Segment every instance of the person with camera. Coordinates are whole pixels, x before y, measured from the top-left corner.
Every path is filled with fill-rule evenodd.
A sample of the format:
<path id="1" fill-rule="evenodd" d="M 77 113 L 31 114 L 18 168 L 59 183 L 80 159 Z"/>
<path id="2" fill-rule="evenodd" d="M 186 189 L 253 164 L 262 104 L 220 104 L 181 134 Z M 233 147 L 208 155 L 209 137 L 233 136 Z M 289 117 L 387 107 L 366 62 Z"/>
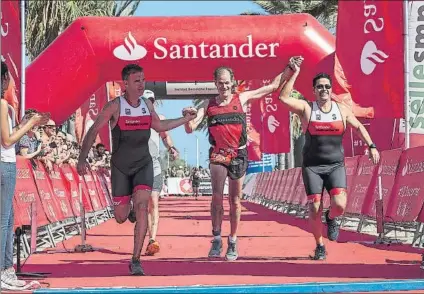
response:
<path id="1" fill-rule="evenodd" d="M 9 72 L 6 63 L 1 61 L 1 104 L 0 117 L 1 139 L 1 229 L 1 246 L 0 250 L 1 258 L 0 264 L 1 268 L 1 288 L 9 290 L 18 290 L 26 285 L 25 281 L 18 280 L 13 267 L 13 246 L 14 240 L 13 236 L 14 220 L 13 200 L 16 183 L 16 157 L 15 144 L 29 131 L 36 126 L 45 124 L 49 119 L 49 114 L 35 112 L 23 118 L 20 124 L 15 124 L 15 111 L 4 98 L 4 91 L 8 88 L 10 80 Z"/>

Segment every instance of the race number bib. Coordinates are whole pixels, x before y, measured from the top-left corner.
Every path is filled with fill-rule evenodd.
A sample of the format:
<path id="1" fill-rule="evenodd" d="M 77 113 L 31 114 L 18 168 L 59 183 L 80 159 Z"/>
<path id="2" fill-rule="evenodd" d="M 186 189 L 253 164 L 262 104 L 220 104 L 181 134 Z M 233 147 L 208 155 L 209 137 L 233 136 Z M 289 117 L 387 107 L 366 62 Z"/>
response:
<path id="1" fill-rule="evenodd" d="M 212 163 L 216 163 L 223 164 L 227 166 L 229 166 L 231 162 L 237 155 L 237 150 L 231 149 L 226 149 L 214 147 L 211 153 L 210 158 L 210 162 Z"/>

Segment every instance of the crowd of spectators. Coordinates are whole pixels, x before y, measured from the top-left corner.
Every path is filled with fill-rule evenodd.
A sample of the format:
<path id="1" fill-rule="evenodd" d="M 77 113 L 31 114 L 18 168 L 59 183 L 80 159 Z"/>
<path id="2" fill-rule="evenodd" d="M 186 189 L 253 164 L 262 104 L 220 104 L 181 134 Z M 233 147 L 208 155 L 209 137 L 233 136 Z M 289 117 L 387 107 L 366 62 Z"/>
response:
<path id="1" fill-rule="evenodd" d="M 33 127 L 30 131 L 21 138 L 15 146 L 16 154 L 22 156 L 27 159 L 41 161 L 48 170 L 52 170 L 54 164 L 60 166 L 64 164 L 69 164 L 72 166 L 76 166 L 80 151 L 80 147 L 75 137 L 61 130 L 61 128 L 56 126 L 54 120 L 50 120 L 46 125 Z M 110 153 L 103 144 L 96 144 L 91 148 L 88 159 L 91 166 L 92 170 L 109 169 L 110 159 Z M 28 109 L 25 114 L 29 116 L 35 111 Z"/>
<path id="2" fill-rule="evenodd" d="M 175 167 L 177 166 L 173 166 L 169 168 L 168 168 L 166 172 L 166 178 L 171 177 L 188 178 L 192 176 L 195 171 L 196 167 L 191 168 L 187 166 L 185 167 L 181 166 Z M 210 173 L 209 169 L 204 168 L 201 166 L 199 166 L 199 170 L 201 178 L 204 178 L 209 179 L 210 177 Z"/>

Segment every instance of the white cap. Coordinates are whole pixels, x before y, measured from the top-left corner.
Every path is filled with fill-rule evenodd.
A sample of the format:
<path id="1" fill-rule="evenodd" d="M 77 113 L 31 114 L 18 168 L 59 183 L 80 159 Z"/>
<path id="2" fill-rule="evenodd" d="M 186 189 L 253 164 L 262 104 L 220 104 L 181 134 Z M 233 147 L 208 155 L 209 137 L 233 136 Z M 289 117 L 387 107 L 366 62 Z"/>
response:
<path id="1" fill-rule="evenodd" d="M 149 90 L 145 90 L 143 94 L 143 97 L 147 99 L 151 98 L 155 99 L 155 95 L 153 91 Z"/>

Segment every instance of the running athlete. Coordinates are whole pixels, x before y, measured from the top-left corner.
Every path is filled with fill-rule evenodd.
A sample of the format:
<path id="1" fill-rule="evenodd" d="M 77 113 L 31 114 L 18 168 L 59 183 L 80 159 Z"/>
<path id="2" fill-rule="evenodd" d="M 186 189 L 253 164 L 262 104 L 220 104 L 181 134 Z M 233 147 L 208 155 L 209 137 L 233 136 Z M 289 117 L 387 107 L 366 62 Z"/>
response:
<path id="1" fill-rule="evenodd" d="M 159 242 L 156 239 L 158 229 L 159 215 L 159 198 L 163 185 L 163 178 L 160 161 L 160 155 L 159 151 L 160 143 L 160 137 L 164 145 L 167 149 L 172 159 L 173 160 L 177 159 L 179 154 L 178 150 L 174 146 L 170 134 L 167 132 L 161 132 L 159 133 L 152 129 L 149 144 L 153 160 L 154 176 L 152 192 L 149 202 L 148 217 L 148 230 L 150 238 L 146 251 L 146 255 L 151 256 L 159 252 L 160 248 Z M 155 97 L 154 92 L 145 89 L 143 96 L 151 101 L 152 104 L 155 108 Z M 164 116 L 160 114 L 158 115 L 161 120 L 165 120 Z"/>
<path id="2" fill-rule="evenodd" d="M 290 111 L 296 113 L 301 118 L 303 130 L 305 134 L 305 144 L 303 150 L 303 161 L 302 174 L 309 205 L 309 218 L 316 245 L 315 253 L 311 258 L 315 260 L 322 260 L 326 258 L 326 250 L 323 242 L 322 231 L 322 195 L 325 187 L 331 198 L 331 204 L 325 215 L 327 226 L 327 236 L 329 240 L 336 241 L 339 234 L 339 225 L 336 219 L 343 214 L 347 204 L 347 187 L 342 140 L 347 124 L 352 127 L 369 147 L 369 155 L 374 164 L 379 163 L 379 153 L 365 128 L 347 107 L 331 100 L 332 80 L 328 74 L 322 73 L 315 76 L 313 80 L 313 91 L 317 100 L 311 103 L 290 97 L 291 92 L 295 81 L 300 72 L 300 67 L 303 57 L 290 59 L 290 67 L 294 70 L 293 74 L 283 86 L 280 95 L 280 100 Z"/>
<path id="3" fill-rule="evenodd" d="M 131 206 L 130 202 L 131 198 L 134 204 L 136 219 L 134 234 L 134 246 L 133 255 L 129 267 L 132 275 L 145 275 L 140 263 L 140 257 L 148 225 L 148 206 L 154 179 L 153 162 L 149 147 L 149 141 L 152 129 L 158 132 L 164 132 L 182 125 L 195 118 L 196 110 L 192 108 L 184 109 L 184 117 L 176 119 L 160 120 L 151 102 L 142 96 L 145 86 L 145 79 L 143 69 L 135 64 L 129 64 L 122 69 L 122 77 L 125 87 L 125 94 L 107 103 L 88 132 L 84 139 L 77 167 L 79 175 L 83 175 L 89 167 L 86 158 L 99 130 L 110 122 L 113 144 L 111 162 L 112 195 L 114 200 L 114 214 L 116 221 L 120 224 L 127 220 Z"/>
<path id="4" fill-rule="evenodd" d="M 198 200 L 199 193 L 199 189 L 201 177 L 199 169 L 196 167 L 194 167 L 192 171 L 192 174 L 190 179 L 192 187 L 195 200 Z"/>
<path id="5" fill-rule="evenodd" d="M 223 214 L 223 190 L 228 175 L 229 179 L 229 194 L 231 231 L 228 240 L 228 248 L 225 256 L 226 260 L 233 261 L 238 258 L 237 243 L 237 229 L 240 221 L 241 209 L 240 201 L 243 181 L 248 164 L 248 160 L 246 146 L 247 142 L 246 121 L 246 112 L 249 101 L 253 99 L 258 99 L 278 89 L 284 75 L 289 73 L 288 67 L 273 80 L 271 84 L 252 91 L 246 91 L 239 94 L 235 92 L 236 83 L 232 69 L 227 67 L 218 67 L 214 73 L 215 84 L 218 90 L 219 95 L 209 100 L 205 100 L 199 107 L 196 119 L 186 124 L 185 129 L 187 133 L 193 132 L 206 116 L 211 147 L 209 153 L 212 188 L 211 212 L 213 241 L 209 254 L 210 258 L 220 257 L 222 250 L 221 230 Z"/>

